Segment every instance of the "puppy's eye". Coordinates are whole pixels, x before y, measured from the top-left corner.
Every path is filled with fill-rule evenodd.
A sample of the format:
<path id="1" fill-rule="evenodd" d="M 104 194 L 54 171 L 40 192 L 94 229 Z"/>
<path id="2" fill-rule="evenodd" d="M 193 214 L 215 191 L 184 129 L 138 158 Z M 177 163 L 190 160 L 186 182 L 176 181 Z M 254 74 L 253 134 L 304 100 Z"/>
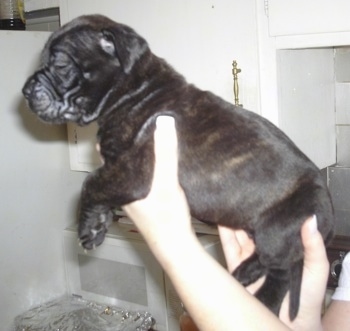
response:
<path id="1" fill-rule="evenodd" d="M 63 70 L 67 69 L 68 66 L 65 64 L 55 64 L 57 63 L 53 64 L 53 66 L 56 70 L 61 71 L 65 71 Z"/>
<path id="2" fill-rule="evenodd" d="M 57 63 L 53 64 L 52 68 L 55 74 L 60 75 L 58 76 L 64 77 L 70 75 L 72 73 L 71 66 L 69 66 L 66 64 L 55 64 Z"/>
<path id="3" fill-rule="evenodd" d="M 56 52 L 55 54 L 54 52 L 50 59 L 51 66 L 58 70 L 63 70 L 68 67 L 71 62 L 71 61 L 68 55 L 64 53 L 60 52 Z"/>

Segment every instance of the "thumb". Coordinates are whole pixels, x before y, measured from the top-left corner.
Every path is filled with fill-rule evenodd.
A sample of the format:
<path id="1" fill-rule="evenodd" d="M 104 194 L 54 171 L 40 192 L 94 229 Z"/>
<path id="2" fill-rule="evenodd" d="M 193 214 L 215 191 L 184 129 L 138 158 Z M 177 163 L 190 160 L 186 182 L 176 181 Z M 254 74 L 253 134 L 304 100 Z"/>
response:
<path id="1" fill-rule="evenodd" d="M 328 259 L 327 258 L 326 249 L 324 245 L 323 239 L 317 227 L 317 218 L 314 214 L 314 216 L 308 219 L 303 225 L 301 230 L 301 234 L 304 248 L 304 267 L 309 270 L 313 272 L 319 271 L 324 273 L 324 271 L 329 269 Z M 328 278 L 328 272 L 327 275 Z"/>
<path id="2" fill-rule="evenodd" d="M 154 133 L 154 143 L 155 159 L 154 174 L 153 183 L 159 185 L 159 184 L 168 185 L 173 183 L 178 182 L 178 150 L 177 137 L 174 118 L 170 116 L 159 116 L 156 121 L 156 129 Z"/>

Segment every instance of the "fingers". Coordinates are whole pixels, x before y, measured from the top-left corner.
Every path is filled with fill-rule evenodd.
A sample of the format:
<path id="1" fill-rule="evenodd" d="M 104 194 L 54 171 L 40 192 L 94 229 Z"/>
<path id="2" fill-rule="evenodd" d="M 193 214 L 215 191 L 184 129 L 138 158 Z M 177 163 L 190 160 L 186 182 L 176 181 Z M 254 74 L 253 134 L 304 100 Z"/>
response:
<path id="1" fill-rule="evenodd" d="M 317 229 L 317 220 L 316 216 L 313 216 L 304 223 L 301 229 L 301 235 L 304 248 L 304 263 L 301 292 L 301 297 L 306 296 L 304 299 L 311 307 L 321 307 L 323 300 L 326 288 L 329 272 L 329 264 L 327 256 L 326 249 L 321 233 Z M 312 300 L 309 298 L 312 297 Z"/>
<path id="2" fill-rule="evenodd" d="M 242 230 L 234 230 L 234 229 L 222 226 L 218 226 L 219 235 L 226 261 L 229 272 L 233 272 L 241 262 L 247 258 L 254 252 L 255 246 L 253 240 L 249 238 L 246 232 Z"/>
<path id="3" fill-rule="evenodd" d="M 242 261 L 240 257 L 241 255 L 241 247 L 236 237 L 236 233 L 233 229 L 219 225 L 218 228 L 219 235 L 225 258 L 228 270 L 231 274 L 235 269 Z"/>
<path id="4" fill-rule="evenodd" d="M 293 322 L 289 320 L 288 310 L 289 300 L 284 300 L 281 308 L 280 317 L 281 320 L 292 329 L 315 330 L 320 329 L 320 314 L 323 303 L 329 271 L 329 264 L 323 239 L 317 227 L 317 219 L 315 215 L 305 221 L 301 229 L 301 235 L 304 248 L 304 262 L 301 289 L 300 298 L 300 305 L 297 317 Z"/>
<path id="5" fill-rule="evenodd" d="M 306 269 L 306 272 L 310 272 L 313 274 L 320 273 L 318 274 L 323 277 L 317 279 L 324 281 L 328 276 L 329 265 L 327 257 L 326 250 L 323 239 L 321 235 L 317 229 L 317 219 L 315 215 L 306 221 L 302 227 L 301 232 L 302 239 L 304 248 L 304 269 Z"/>

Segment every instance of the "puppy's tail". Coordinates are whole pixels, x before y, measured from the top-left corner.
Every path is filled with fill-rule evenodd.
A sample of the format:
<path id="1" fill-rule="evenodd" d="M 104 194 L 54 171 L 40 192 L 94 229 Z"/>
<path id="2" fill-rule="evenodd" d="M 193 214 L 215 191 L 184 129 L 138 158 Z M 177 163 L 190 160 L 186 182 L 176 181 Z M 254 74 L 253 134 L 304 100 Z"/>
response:
<path id="1" fill-rule="evenodd" d="M 296 317 L 298 313 L 300 301 L 301 284 L 302 280 L 303 266 L 303 260 L 301 260 L 296 263 L 295 263 L 291 269 L 290 286 L 290 295 L 289 314 L 290 320 L 293 321 Z"/>

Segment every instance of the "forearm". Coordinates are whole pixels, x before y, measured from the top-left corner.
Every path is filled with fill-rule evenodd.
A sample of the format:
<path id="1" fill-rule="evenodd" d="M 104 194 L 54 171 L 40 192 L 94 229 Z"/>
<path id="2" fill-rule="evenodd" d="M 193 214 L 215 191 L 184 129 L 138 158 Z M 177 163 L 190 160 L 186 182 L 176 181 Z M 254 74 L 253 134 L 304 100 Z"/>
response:
<path id="1" fill-rule="evenodd" d="M 350 325 L 350 301 L 341 301 L 335 300 L 331 302 L 331 303 L 322 319 L 322 324 L 325 331 L 341 331 L 348 330 Z"/>
<path id="2" fill-rule="evenodd" d="M 153 252 L 171 280 L 187 310 L 201 331 L 239 330 L 289 330 L 283 323 L 264 306 L 250 294 L 219 264 L 204 250 L 194 234 L 187 233 L 183 237 L 172 240 L 167 239 L 162 242 L 154 242 L 150 245 Z"/>

